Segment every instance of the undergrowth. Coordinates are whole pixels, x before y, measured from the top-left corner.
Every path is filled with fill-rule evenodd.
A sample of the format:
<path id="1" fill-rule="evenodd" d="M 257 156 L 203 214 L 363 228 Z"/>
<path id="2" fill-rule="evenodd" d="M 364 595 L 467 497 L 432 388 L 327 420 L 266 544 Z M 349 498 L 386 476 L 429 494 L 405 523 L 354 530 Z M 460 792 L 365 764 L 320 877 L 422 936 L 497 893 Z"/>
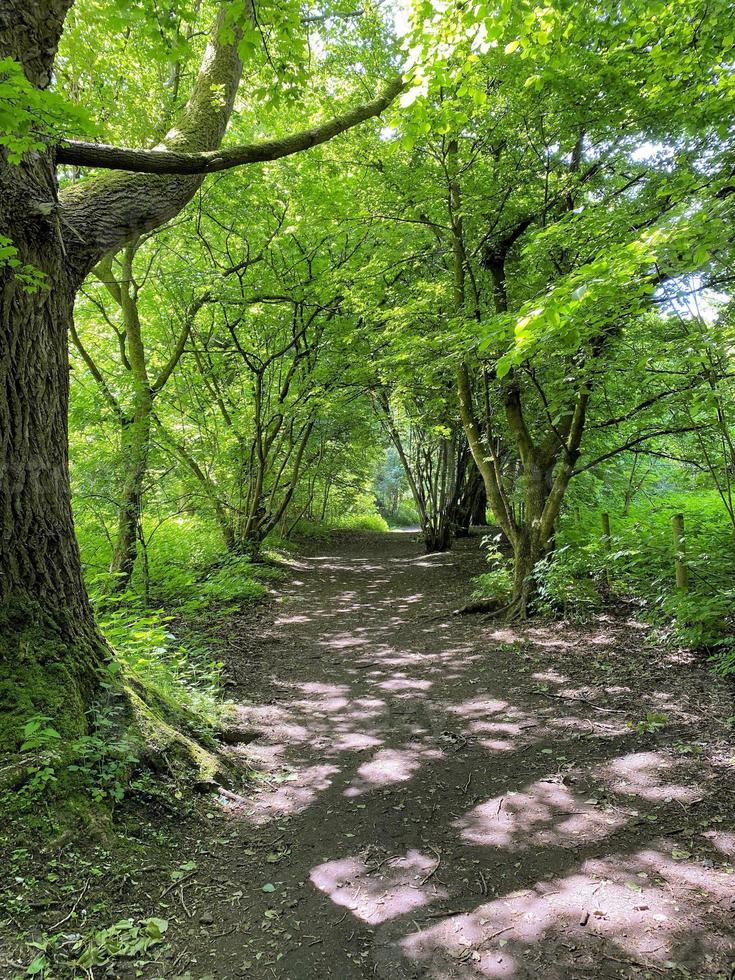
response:
<path id="1" fill-rule="evenodd" d="M 109 815 L 120 801 L 138 786 L 134 773 L 152 750 L 188 752 L 196 766 L 204 763 L 208 750 L 216 748 L 216 731 L 222 727 L 230 706 L 224 697 L 222 667 L 214 634 L 220 618 L 265 595 L 268 581 L 281 575 L 280 569 L 265 561 L 256 563 L 246 556 L 224 556 L 211 529 L 190 518 L 175 529 L 162 527 L 151 538 L 146 569 L 138 568 L 126 592 L 115 593 L 109 573 L 95 569 L 96 561 L 88 563 L 88 586 L 100 629 L 115 654 L 102 681 L 100 702 L 87 715 L 87 733 L 71 741 L 62 738 L 49 716 L 35 715 L 26 719 L 20 735 L 20 754 L 0 786 L 0 809 L 22 816 L 28 825 L 53 835 L 59 798 L 74 812 L 101 805 Z M 177 767 L 168 763 L 171 775 Z"/>
<path id="2" fill-rule="evenodd" d="M 680 494 L 670 492 L 651 499 L 642 497 L 624 514 L 610 509 L 611 535 L 607 541 L 601 531 L 601 507 L 578 509 L 561 521 L 555 552 L 537 566 L 534 575 L 535 611 L 560 616 L 572 621 L 585 622 L 609 603 L 618 600 L 634 601 L 638 613 L 654 626 L 659 641 L 699 651 L 709 656 L 714 670 L 723 675 L 735 674 L 735 537 L 716 493 Z M 505 598 L 510 588 L 510 563 L 492 546 L 487 555 L 492 570 L 474 579 L 476 597 Z M 672 531 L 672 515 L 684 514 L 689 587 L 686 591 L 676 588 L 674 573 L 675 552 Z"/>

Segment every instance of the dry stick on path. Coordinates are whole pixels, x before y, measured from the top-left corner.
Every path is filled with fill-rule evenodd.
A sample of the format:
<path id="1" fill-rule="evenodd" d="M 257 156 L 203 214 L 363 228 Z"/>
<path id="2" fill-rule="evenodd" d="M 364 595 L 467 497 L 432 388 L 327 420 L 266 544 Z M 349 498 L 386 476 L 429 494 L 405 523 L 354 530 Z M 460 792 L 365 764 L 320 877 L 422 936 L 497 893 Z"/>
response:
<path id="1" fill-rule="evenodd" d="M 430 845 L 430 849 L 435 853 L 437 860 L 435 865 L 423 878 L 420 883 L 421 886 L 425 885 L 433 876 L 438 870 L 442 863 L 441 853 L 437 849 Z"/>
<path id="2" fill-rule="evenodd" d="M 90 877 L 86 882 L 83 888 L 69 913 L 56 923 L 50 927 L 49 931 L 54 932 L 72 916 L 82 901 L 90 885 L 92 879 Z"/>
<path id="3" fill-rule="evenodd" d="M 537 690 L 529 692 L 534 695 L 556 700 L 567 700 L 586 704 L 595 711 L 607 713 L 628 713 L 626 709 L 607 708 L 598 706 L 587 699 L 564 695 L 557 695 Z"/>
<path id="4" fill-rule="evenodd" d="M 178 879 L 164 889 L 159 897 L 159 900 L 166 896 L 171 891 L 187 882 L 196 875 L 198 869 L 195 869 L 179 879 Z"/>

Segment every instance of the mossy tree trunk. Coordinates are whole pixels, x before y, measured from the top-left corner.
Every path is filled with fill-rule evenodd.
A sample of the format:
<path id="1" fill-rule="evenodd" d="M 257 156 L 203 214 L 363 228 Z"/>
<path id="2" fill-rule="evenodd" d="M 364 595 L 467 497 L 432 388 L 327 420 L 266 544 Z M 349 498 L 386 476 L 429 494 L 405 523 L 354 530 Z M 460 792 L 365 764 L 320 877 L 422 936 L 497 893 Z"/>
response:
<path id="1" fill-rule="evenodd" d="M 534 588 L 533 572 L 539 562 L 552 552 L 556 524 L 567 489 L 579 457 L 590 395 L 590 386 L 584 383 L 579 386 L 553 434 L 539 444 L 532 439 L 523 415 L 520 389 L 512 377 L 500 385 L 501 395 L 510 446 L 518 456 L 520 464 L 520 479 L 505 480 L 499 449 L 489 419 L 485 420 L 485 431 L 482 435 L 474 412 L 470 370 L 466 362 L 458 368 L 457 381 L 462 420 L 475 461 L 483 479 L 492 511 L 513 551 L 513 593 L 504 612 L 508 618 L 526 618 L 533 598 Z M 513 506 L 520 490 L 522 507 Z"/>
<path id="2" fill-rule="evenodd" d="M 198 311 L 211 298 L 208 289 L 200 294 L 184 312 L 176 341 L 163 367 L 155 375 L 150 372 L 145 333 L 139 310 L 139 284 L 135 277 L 135 258 L 140 244 L 135 238 L 122 250 L 120 259 L 108 254 L 95 268 L 95 275 L 104 285 L 119 310 L 120 325 L 115 327 L 120 354 L 120 370 L 126 374 L 132 394 L 127 405 L 112 391 L 117 386 L 107 378 L 73 325 L 71 331 L 72 341 L 96 382 L 104 399 L 112 409 L 119 422 L 122 478 L 119 494 L 117 529 L 110 566 L 115 591 L 124 591 L 128 586 L 134 570 L 142 533 L 143 498 L 148 470 L 155 402 L 179 363 Z M 107 316 L 108 323 L 114 322 L 111 316 Z"/>
<path id="3" fill-rule="evenodd" d="M 144 486 L 148 467 L 152 418 L 152 400 L 142 392 L 132 418 L 123 421 L 121 436 L 121 446 L 125 470 L 120 499 L 117 531 L 109 570 L 114 577 L 114 587 L 117 592 L 127 588 L 133 573 L 138 551 L 137 545 L 140 532 Z"/>
<path id="4" fill-rule="evenodd" d="M 13 242 L 18 260 L 44 274 L 44 286 L 32 293 L 15 268 L 0 268 L 0 676 L 0 751 L 18 748 L 22 724 L 30 715 L 47 714 L 64 738 L 86 731 L 88 710 L 99 694 L 108 649 L 97 629 L 85 588 L 71 509 L 67 436 L 69 373 L 67 337 L 73 326 L 74 298 L 88 272 L 105 255 L 143 229 L 154 227 L 177 213 L 194 194 L 202 178 L 127 174 L 100 177 L 72 186 L 64 196 L 59 195 L 52 150 L 30 155 L 16 166 L 0 151 L 0 229 Z M 0 10 L 0 56 L 17 59 L 32 85 L 42 89 L 49 84 L 55 53 L 70 2 L 14 0 Z M 180 149 L 206 149 L 218 145 L 226 125 L 240 73 L 239 61 L 233 47 L 213 42 L 209 48 L 184 116 L 186 139 L 178 136 Z M 224 86 L 214 101 L 213 82 Z"/>
<path id="5" fill-rule="evenodd" d="M 16 745 L 21 723 L 31 715 L 45 714 L 57 719 L 57 728 L 73 735 L 84 730 L 84 710 L 94 696 L 106 647 L 96 628 L 84 586 L 72 518 L 67 457 L 67 415 L 69 376 L 66 336 L 72 315 L 74 288 L 68 280 L 55 226 L 27 207 L 28 218 L 13 221 L 13 240 L 21 258 L 46 274 L 47 284 L 42 290 L 30 295 L 8 270 L 0 270 L 0 444 L 0 750 Z M 8 218 L 8 205 L 17 213 L 30 204 L 0 165 L 0 193 Z M 53 175 L 46 161 L 33 165 L 33 176 L 48 194 L 53 194 Z"/>

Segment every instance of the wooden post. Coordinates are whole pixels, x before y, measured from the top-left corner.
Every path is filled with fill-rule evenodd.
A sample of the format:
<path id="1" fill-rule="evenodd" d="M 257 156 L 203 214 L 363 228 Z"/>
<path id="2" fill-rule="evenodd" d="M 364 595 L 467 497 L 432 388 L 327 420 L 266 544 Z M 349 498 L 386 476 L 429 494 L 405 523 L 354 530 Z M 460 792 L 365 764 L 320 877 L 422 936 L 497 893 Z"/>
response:
<path id="1" fill-rule="evenodd" d="M 606 555 L 609 556 L 611 549 L 611 541 L 610 520 L 608 512 L 601 513 L 602 532 L 603 538 L 602 536 L 603 549 Z M 606 566 L 605 576 L 608 586 L 611 584 L 611 570 L 608 563 Z"/>
<path id="2" fill-rule="evenodd" d="M 683 514 L 677 514 L 672 516 L 672 529 L 675 554 L 675 565 L 676 587 L 685 592 L 688 588 L 688 569 L 685 558 L 686 552 L 685 548 L 684 525 L 684 521 Z"/>

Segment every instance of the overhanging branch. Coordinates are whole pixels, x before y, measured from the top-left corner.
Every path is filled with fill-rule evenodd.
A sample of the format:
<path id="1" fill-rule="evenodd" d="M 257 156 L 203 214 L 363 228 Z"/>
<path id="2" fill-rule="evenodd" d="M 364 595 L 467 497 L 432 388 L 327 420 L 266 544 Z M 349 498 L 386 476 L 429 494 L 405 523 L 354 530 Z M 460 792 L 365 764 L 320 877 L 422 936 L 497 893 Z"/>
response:
<path id="1" fill-rule="evenodd" d="M 683 434 L 700 430 L 702 426 L 684 426 L 682 427 L 668 428 L 648 433 L 630 440 L 624 444 L 596 458 L 590 462 L 576 468 L 572 474 L 574 476 L 591 469 L 603 462 L 642 443 L 651 439 L 668 435 Z"/>
<path id="2" fill-rule="evenodd" d="M 56 150 L 56 160 L 58 164 L 142 173 L 204 175 L 244 165 L 270 161 L 300 152 L 328 141 L 364 121 L 378 115 L 386 109 L 405 86 L 404 79 L 397 77 L 389 83 L 380 95 L 373 99 L 312 128 L 280 138 L 223 149 L 190 153 L 164 149 L 136 149 L 76 141 L 67 141 L 59 144 Z"/>

